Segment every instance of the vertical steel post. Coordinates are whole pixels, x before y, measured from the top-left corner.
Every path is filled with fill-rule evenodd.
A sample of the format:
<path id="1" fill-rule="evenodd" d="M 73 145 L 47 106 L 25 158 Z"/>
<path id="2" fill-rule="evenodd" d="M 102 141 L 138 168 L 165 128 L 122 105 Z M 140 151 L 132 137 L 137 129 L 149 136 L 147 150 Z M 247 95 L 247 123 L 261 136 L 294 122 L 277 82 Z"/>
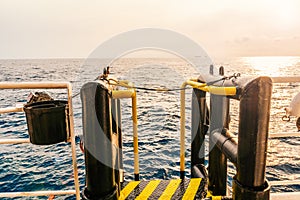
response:
<path id="1" fill-rule="evenodd" d="M 116 163 L 118 153 L 115 148 L 116 138 L 112 132 L 111 100 L 111 93 L 108 87 L 105 83 L 97 82 L 91 82 L 84 85 L 81 90 L 83 121 L 83 135 L 84 135 L 86 176 L 86 186 L 82 193 L 82 198 L 86 200 L 99 199 L 105 199 L 114 200 L 118 199 L 118 185 L 115 180 L 115 172 L 114 168 Z"/>
<path id="2" fill-rule="evenodd" d="M 208 117 L 206 102 L 206 92 L 194 88 L 193 90 L 192 97 L 192 123 L 191 130 L 192 134 L 191 135 L 192 139 L 191 148 L 191 171 L 196 164 L 203 164 L 204 166 L 205 156 L 205 134 L 207 133 L 208 127 L 207 128 L 208 121 L 206 117 Z M 194 175 L 191 172 L 192 176 Z"/>
<path id="3" fill-rule="evenodd" d="M 272 80 L 268 77 L 260 77 L 253 80 L 245 86 L 243 93 L 241 94 L 240 107 L 240 118 L 238 142 L 237 172 L 233 182 L 233 199 L 238 199 L 257 200 L 255 199 L 265 200 L 269 199 L 270 187 L 265 177 L 266 161 L 268 134 L 268 130 L 270 114 L 270 107 L 272 88 Z"/>
<path id="4" fill-rule="evenodd" d="M 122 120 L 121 111 L 121 103 L 120 99 L 117 99 L 117 108 L 118 124 L 118 135 L 119 151 L 119 168 L 120 178 L 120 182 L 124 182 L 124 174 L 123 157 L 123 150 L 122 133 L 122 125 L 121 118 Z"/>
<path id="5" fill-rule="evenodd" d="M 113 99 L 111 100 L 112 110 L 112 129 L 113 137 L 117 138 L 115 144 L 113 144 L 114 151 L 117 153 L 115 165 L 115 180 L 118 185 L 118 188 L 121 188 L 120 182 L 122 182 L 123 176 L 123 166 L 122 155 L 123 157 L 122 150 L 122 145 L 121 126 L 120 105 L 120 99 Z"/>
<path id="6" fill-rule="evenodd" d="M 139 162 L 138 145 L 138 134 L 137 130 L 138 126 L 137 113 L 137 101 L 136 92 L 134 92 L 134 94 L 132 96 L 132 111 L 133 129 L 133 137 L 134 155 L 134 177 L 135 181 L 139 181 Z"/>
<path id="7" fill-rule="evenodd" d="M 222 128 L 228 128 L 229 118 L 229 99 L 224 96 L 220 96 L 211 94 L 210 103 L 210 129 L 209 152 L 209 165 L 208 169 L 209 173 L 209 189 L 212 191 L 213 195 L 226 195 L 227 189 L 227 160 L 226 156 L 222 153 L 216 145 L 211 138 L 212 132 L 217 131 L 221 132 Z"/>
<path id="8" fill-rule="evenodd" d="M 219 71 L 219 75 L 224 76 L 224 67 L 222 66 L 220 66 Z"/>
<path id="9" fill-rule="evenodd" d="M 209 73 L 210 75 L 214 75 L 214 66 L 212 65 L 210 65 L 210 69 Z"/>

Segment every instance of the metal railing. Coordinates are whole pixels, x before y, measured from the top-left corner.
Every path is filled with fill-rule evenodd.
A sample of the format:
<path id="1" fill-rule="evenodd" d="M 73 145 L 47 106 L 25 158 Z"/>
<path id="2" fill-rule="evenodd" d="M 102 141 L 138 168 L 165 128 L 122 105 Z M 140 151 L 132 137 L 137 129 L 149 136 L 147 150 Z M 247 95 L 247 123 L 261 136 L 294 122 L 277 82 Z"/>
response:
<path id="1" fill-rule="evenodd" d="M 264 183 L 256 177 L 265 177 L 254 173 L 257 171 L 265 170 L 265 166 L 262 168 L 257 168 L 252 175 L 247 172 L 253 165 L 247 167 L 243 166 L 243 168 L 240 165 L 247 162 L 249 158 L 247 155 L 242 162 L 238 162 L 237 146 L 238 144 L 230 134 L 228 135 L 224 128 L 222 132 L 211 132 L 214 128 L 222 127 L 226 128 L 226 124 L 228 119 L 228 109 L 225 108 L 228 106 L 228 100 L 220 98 L 216 95 L 211 95 L 215 99 L 211 99 L 210 114 L 210 119 L 213 120 L 220 119 L 221 121 L 215 123 L 215 125 L 210 124 L 210 137 L 214 140 L 218 150 L 210 149 L 208 174 L 212 191 L 219 195 L 226 195 L 226 182 L 227 176 L 222 176 L 226 174 L 226 159 L 224 155 L 232 161 L 234 165 L 239 165 L 239 172 L 235 177 L 246 183 L 251 185 L 253 176 L 253 181 Z M 202 87 L 196 87 L 188 82 L 184 85 L 190 85 L 194 88 L 192 116 L 192 138 L 197 138 L 198 141 L 193 140 L 194 146 L 192 143 L 191 165 L 204 164 L 204 148 L 200 147 L 203 144 L 206 132 L 205 127 L 207 124 L 207 119 L 205 98 L 205 93 L 211 91 L 201 89 L 207 85 L 204 83 L 196 83 Z M 248 132 L 254 125 L 248 126 L 250 117 L 245 117 L 250 111 L 253 115 L 254 110 L 260 110 L 260 114 L 259 117 L 261 122 L 263 115 L 266 119 L 267 108 L 263 111 L 263 106 L 262 102 L 256 102 L 256 98 L 252 99 L 259 93 L 263 96 L 266 93 L 261 88 L 265 87 L 265 83 L 254 87 L 250 93 L 249 92 L 245 93 L 248 100 L 244 100 L 240 105 L 241 112 L 246 111 L 240 119 L 245 125 L 238 132 Z M 300 199 L 300 192 L 272 193 L 270 197 L 274 200 L 280 199 Z M 258 142 L 254 144 L 260 146 L 261 158 L 263 159 L 264 152 L 261 148 L 265 148 L 266 150 L 267 143 L 261 140 L 267 141 L 268 140 L 261 137 L 262 132 L 268 132 L 265 125 L 269 123 L 268 120 L 257 127 L 264 128 L 260 131 Z M 270 77 L 270 81 L 273 83 L 293 83 L 300 82 L 300 77 Z M 290 132 L 283 133 L 277 133 L 269 134 L 268 138 L 295 137 L 299 137 L 300 133 Z M 295 185 L 300 184 L 300 180 L 293 180 L 289 181 L 271 181 L 269 182 L 271 186 L 280 185 Z M 247 136 L 250 135 L 244 133 L 242 138 L 247 138 L 240 147 L 241 152 L 247 152 L 248 149 L 253 147 L 249 146 L 249 142 L 254 140 Z M 182 121 L 181 127 L 184 127 L 184 103 L 182 103 L 181 121 Z M 223 107 L 218 109 L 214 115 L 214 110 L 217 105 L 223 105 Z M 266 89 L 269 93 L 268 97 L 272 102 L 270 87 Z M 235 182 L 234 189 L 235 190 L 239 189 L 240 185 Z M 247 105 L 252 108 L 248 109 L 243 103 L 251 102 Z M 253 105 L 257 105 L 258 103 L 260 105 L 260 109 L 256 109 Z M 238 94 L 234 99 L 242 100 L 244 98 L 240 98 Z M 263 199 L 269 199 L 267 193 Z M 211 175 L 213 174 L 218 174 L 218 178 Z M 235 95 L 233 94 L 225 93 L 222 95 Z M 248 199 L 251 192 L 247 194 L 245 193 Z M 234 191 L 235 195 L 233 196 L 237 197 L 237 191 Z M 184 102 L 184 98 L 182 98 L 180 102 Z M 202 155 L 203 158 L 199 158 L 199 154 Z M 181 167 L 181 171 L 183 171 L 185 167 Z M 184 134 L 184 128 L 181 128 L 181 129 Z M 223 152 L 219 153 L 219 148 Z M 262 164 L 257 162 L 257 166 Z M 245 169 L 242 174 L 241 169 Z M 262 143 L 265 143 L 265 145 L 259 145 Z M 256 194 L 253 194 L 254 200 Z M 239 160 L 243 159 L 239 156 Z M 248 85 L 246 90 L 249 90 Z M 242 87 L 240 91 L 244 90 Z M 185 162 L 181 159 L 183 164 Z M 217 127 L 216 123 L 219 123 Z"/>
<path id="2" fill-rule="evenodd" d="M 68 111 L 70 136 L 69 136 L 68 140 L 71 144 L 72 157 L 72 161 L 74 177 L 74 182 L 75 190 L 57 190 L 39 191 L 35 191 L 29 192 L 31 191 L 19 192 L 6 192 L 0 193 L 0 197 L 10 197 L 10 198 L 22 196 L 24 197 L 33 196 L 38 196 L 61 195 L 68 195 L 75 194 L 77 200 L 80 200 L 80 195 L 78 175 L 77 165 L 76 158 L 76 148 L 74 128 L 74 124 L 72 102 L 72 85 L 68 82 L 18 82 L 20 83 L 12 82 L 0 82 L 0 89 L 67 89 L 68 99 L 68 105 L 69 113 Z M 11 144 L 30 143 L 29 139 L 1 139 L 0 144 Z M 23 112 L 23 106 L 15 106 L 17 107 L 0 108 L 0 114 L 12 112 Z"/>
<path id="3" fill-rule="evenodd" d="M 232 86 L 233 87 L 222 87 L 210 86 L 205 83 L 196 82 L 199 80 L 195 79 L 190 79 L 186 81 L 181 85 L 180 98 L 180 177 L 182 180 L 185 176 L 185 90 L 186 86 L 191 86 L 192 88 L 200 90 L 204 92 L 210 92 L 211 94 L 220 95 L 236 95 L 236 87 Z"/>
<path id="4" fill-rule="evenodd" d="M 294 76 L 292 77 L 271 77 L 273 83 L 300 83 L 300 76 Z M 298 132 L 286 132 L 284 133 L 277 133 L 269 134 L 269 138 L 276 138 L 293 137 L 300 137 L 300 133 Z M 289 180 L 287 181 L 270 181 L 270 185 L 272 186 L 285 185 L 296 185 L 294 184 L 300 185 L 300 180 Z M 298 198 L 300 199 L 300 191 L 298 194 Z M 296 191 L 295 194 L 297 193 Z M 287 193 L 282 193 L 285 194 Z"/>
<path id="5" fill-rule="evenodd" d="M 124 80 L 120 81 L 118 81 L 118 84 L 112 84 L 114 83 L 110 82 L 111 85 L 116 85 L 121 86 L 127 88 L 126 90 L 112 90 L 112 98 L 115 99 L 127 98 L 131 98 L 132 102 L 132 113 L 133 131 L 133 138 L 134 158 L 134 178 L 137 182 L 139 179 L 139 161 L 138 142 L 138 128 L 137 109 L 137 100 L 136 91 L 134 88 L 133 82 L 132 84 L 131 82 Z"/>

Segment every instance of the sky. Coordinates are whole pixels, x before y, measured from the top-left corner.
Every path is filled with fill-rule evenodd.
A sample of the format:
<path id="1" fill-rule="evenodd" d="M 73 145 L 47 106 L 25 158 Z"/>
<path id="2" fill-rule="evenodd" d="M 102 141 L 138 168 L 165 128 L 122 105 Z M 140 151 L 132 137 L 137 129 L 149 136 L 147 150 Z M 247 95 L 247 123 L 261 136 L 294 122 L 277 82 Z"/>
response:
<path id="1" fill-rule="evenodd" d="M 257 56 L 300 56 L 300 0 L 253 0 L 249 1 L 239 0 L 159 0 L 70 0 L 0 0 L 0 59 L 49 58 L 86 58 L 97 46 L 116 35 L 129 31 L 141 28 L 156 28 L 172 30 L 186 36 L 196 42 L 212 57 Z"/>

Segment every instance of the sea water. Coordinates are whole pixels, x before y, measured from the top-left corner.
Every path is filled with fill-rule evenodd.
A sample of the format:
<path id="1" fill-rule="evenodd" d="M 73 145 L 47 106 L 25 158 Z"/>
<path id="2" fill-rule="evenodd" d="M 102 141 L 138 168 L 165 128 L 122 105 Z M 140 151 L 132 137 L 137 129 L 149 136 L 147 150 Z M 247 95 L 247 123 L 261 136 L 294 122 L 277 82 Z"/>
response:
<path id="1" fill-rule="evenodd" d="M 138 121 L 140 172 L 141 179 L 170 179 L 179 177 L 179 144 L 180 95 L 180 91 L 158 92 L 137 90 L 138 110 Z M 40 146 L 29 144 L 7 145 L 1 145 L 0 156 L 0 192 L 7 192 L 74 189 L 70 144 L 61 143 L 56 145 Z M 82 59 L 42 59 L 40 60 L 0 60 L 0 82 L 43 81 L 68 81 L 72 83 L 74 96 L 73 100 L 75 129 L 76 136 L 82 135 L 81 109 L 80 89 L 83 84 L 96 78 L 108 62 L 104 60 L 95 60 L 93 64 Z M 185 80 L 191 77 L 197 78 L 205 70 L 194 66 L 193 64 L 179 58 L 122 58 L 112 62 L 110 66 L 111 74 L 118 78 L 129 80 L 139 87 L 152 88 L 163 88 L 178 89 Z M 239 73 L 243 76 L 255 75 L 278 76 L 300 76 L 300 57 L 243 57 L 241 58 L 223 59 L 215 61 L 215 69 L 222 65 L 225 67 L 225 75 L 229 76 L 235 73 Z M 268 180 L 300 180 L 299 158 L 300 142 L 299 136 L 290 138 L 269 139 L 266 176 Z M 300 90 L 300 83 L 288 83 L 284 84 L 274 84 L 272 97 L 270 125 L 269 133 L 298 132 L 295 125 L 296 117 L 292 117 L 290 122 L 285 122 L 281 119 L 284 114 L 284 108 L 288 106 L 291 100 Z M 131 110 L 131 100 L 122 98 L 122 123 L 124 162 L 126 180 L 133 180 L 133 154 Z M 26 119 L 24 113 L 0 114 L 0 139 L 28 138 Z M 29 93 L 42 90 L 1 90 L 0 101 L 1 107 L 13 106 L 17 103 L 25 103 Z M 191 133 L 191 89 L 187 89 L 186 94 L 186 172 L 189 177 Z M 76 137 L 77 151 L 77 158 L 81 191 L 85 184 L 85 176 L 84 157 L 79 148 L 79 137 Z M 238 102 L 233 101 L 230 112 L 231 118 L 230 130 L 237 133 L 238 121 Z M 66 91 L 58 89 L 44 90 L 56 99 L 67 99 Z M 271 187 L 273 192 L 299 191 L 299 185 Z M 235 173 L 235 168 L 229 163 L 228 185 L 231 186 L 232 177 Z M 57 196 L 56 199 L 74 199 L 74 196 Z M 33 197 L 30 199 L 47 199 L 47 197 Z M 29 199 L 22 197 L 18 199 Z"/>

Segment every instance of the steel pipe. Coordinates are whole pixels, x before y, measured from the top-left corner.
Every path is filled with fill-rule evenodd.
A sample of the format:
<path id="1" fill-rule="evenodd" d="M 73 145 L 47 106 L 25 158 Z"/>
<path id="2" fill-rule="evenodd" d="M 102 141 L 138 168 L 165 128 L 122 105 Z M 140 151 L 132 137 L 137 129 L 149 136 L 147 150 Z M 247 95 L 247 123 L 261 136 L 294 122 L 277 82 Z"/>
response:
<path id="1" fill-rule="evenodd" d="M 191 149 L 191 166 L 193 166 L 197 164 L 203 164 L 204 166 L 205 156 L 205 136 L 207 132 L 208 128 L 209 121 L 208 118 L 209 117 L 208 110 L 206 103 L 206 92 L 197 89 L 193 89 L 192 98 L 192 119 L 191 134 L 192 138 Z"/>
<path id="2" fill-rule="evenodd" d="M 8 192 L 0 193 L 0 196 L 1 198 L 6 197 L 12 198 L 17 197 L 24 196 L 22 197 L 38 196 L 42 196 L 59 195 L 71 195 L 76 194 L 76 190 L 57 190 L 59 191 L 54 190 L 50 190 L 48 191 L 42 191 L 24 192 Z"/>
<path id="3" fill-rule="evenodd" d="M 68 103 L 69 109 L 68 115 L 70 128 L 68 126 L 70 135 L 68 135 L 67 141 L 71 143 L 72 159 L 74 178 L 74 184 L 75 188 L 76 200 L 80 199 L 79 183 L 76 156 L 76 146 L 75 141 L 74 124 L 72 104 L 72 87 L 71 83 L 67 82 L 0 82 L 0 89 L 67 89 L 68 97 Z M 30 142 L 29 139 L 3 139 L 0 144 L 7 144 L 26 143 Z M 0 109 L 0 113 L 15 112 L 19 112 L 23 111 L 23 106 L 17 106 L 14 108 L 8 108 Z M 24 192 L 24 194 L 34 196 L 36 195 L 34 194 L 45 193 L 49 191 L 39 191 L 37 192 Z M 23 194 L 23 192 L 19 193 L 6 193 L 12 195 Z M 56 191 L 57 196 L 60 191 Z"/>
<path id="4" fill-rule="evenodd" d="M 68 82 L 1 82 L 0 85 L 0 89 L 53 89 L 58 88 L 56 89 L 63 88 L 70 88 L 71 84 Z"/>
<path id="5" fill-rule="evenodd" d="M 23 112 L 23 107 L 7 107 L 5 108 L 0 108 L 0 114 L 8 113 L 13 112 Z"/>
<path id="6" fill-rule="evenodd" d="M 228 128 L 229 122 L 229 99 L 224 96 L 220 96 L 211 94 L 210 99 L 210 129 L 209 152 L 209 164 L 208 168 L 209 176 L 209 189 L 212 191 L 213 195 L 226 195 L 227 191 L 227 161 L 226 157 L 220 150 L 212 139 L 212 135 L 215 131 L 219 131 L 224 128 Z"/>
<path id="7" fill-rule="evenodd" d="M 227 137 L 222 134 L 223 133 L 217 132 L 215 132 L 211 134 L 211 138 L 213 141 L 221 151 L 235 166 L 237 162 L 237 145 L 235 141 L 234 140 L 233 142 L 231 137 Z"/>
<path id="8" fill-rule="evenodd" d="M 266 158 L 267 148 L 268 132 L 270 113 L 270 104 L 272 88 L 272 82 L 270 78 L 264 77 L 260 77 L 247 84 L 241 97 L 240 106 L 240 119 L 238 141 L 239 141 L 238 150 L 239 153 L 238 158 L 237 180 L 241 182 L 244 185 L 250 187 L 261 187 L 265 182 L 265 174 Z"/>
<path id="9" fill-rule="evenodd" d="M 287 132 L 285 133 L 277 133 L 269 134 L 269 138 L 278 138 L 293 137 L 300 137 L 300 133 L 298 132 Z"/>
<path id="10" fill-rule="evenodd" d="M 97 199 L 118 199 L 118 189 L 115 177 L 114 163 L 117 159 L 117 152 L 114 152 L 113 146 L 115 145 L 118 140 L 112 132 L 111 100 L 110 87 L 103 82 L 88 82 L 81 89 L 82 110 L 83 116 L 82 118 L 83 122 L 84 146 L 86 179 L 86 186 L 82 193 L 82 197 L 86 200 Z"/>
<path id="11" fill-rule="evenodd" d="M 273 83 L 287 83 L 300 82 L 300 76 L 292 76 L 288 77 L 271 77 Z"/>
<path id="12" fill-rule="evenodd" d="M 258 77 L 258 78 L 248 81 L 244 86 L 240 95 L 240 104 L 238 146 L 237 169 L 237 173 L 233 181 L 233 199 L 245 199 L 249 200 L 262 199 L 264 200 L 269 199 L 270 187 L 266 179 L 265 171 L 266 169 L 266 160 L 269 122 L 272 87 L 272 80 L 268 77 Z"/>
<path id="13" fill-rule="evenodd" d="M 0 139 L 0 144 L 17 144 L 26 143 L 30 143 L 30 140 L 28 139 Z"/>
<path id="14" fill-rule="evenodd" d="M 194 88 L 201 90 L 205 92 L 209 92 L 216 95 L 220 95 L 224 97 L 224 95 L 236 95 L 237 89 L 236 87 L 223 87 L 209 86 L 205 83 L 202 83 L 198 82 L 198 79 L 190 79 L 186 81 L 181 85 L 180 98 L 180 148 L 180 178 L 184 178 L 185 174 L 184 169 L 185 171 L 185 88 L 188 84 Z"/>

